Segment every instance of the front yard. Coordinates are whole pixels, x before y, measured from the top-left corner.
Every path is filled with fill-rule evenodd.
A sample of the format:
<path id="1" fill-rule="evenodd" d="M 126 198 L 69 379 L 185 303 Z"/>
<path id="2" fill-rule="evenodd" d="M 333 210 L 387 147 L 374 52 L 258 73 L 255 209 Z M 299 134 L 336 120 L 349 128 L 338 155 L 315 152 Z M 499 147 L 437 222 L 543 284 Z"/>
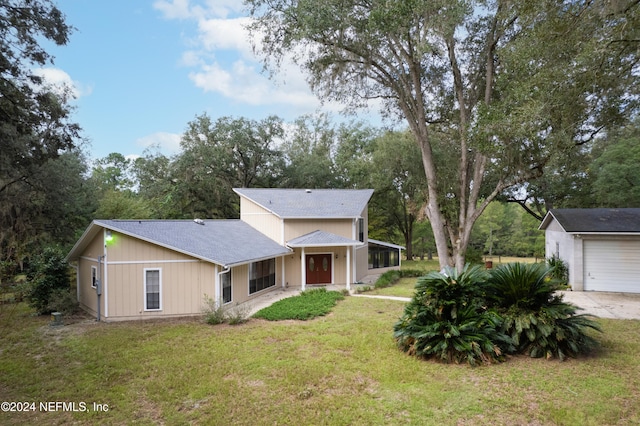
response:
<path id="1" fill-rule="evenodd" d="M 563 362 L 515 357 L 501 364 L 477 368 L 420 361 L 397 350 L 392 338 L 392 326 L 402 313 L 403 302 L 347 296 L 327 316 L 308 321 L 269 322 L 255 319 L 238 326 L 204 324 L 201 319 L 172 320 L 98 324 L 89 319 L 61 327 L 49 327 L 49 317 L 33 317 L 24 305 L 0 305 L 0 401 L 36 403 L 25 412 L 0 412 L 0 424 L 93 424 L 97 423 L 180 424 L 440 424 L 579 424 L 640 424 L 640 321 L 603 320 L 602 349 L 596 356 Z"/>

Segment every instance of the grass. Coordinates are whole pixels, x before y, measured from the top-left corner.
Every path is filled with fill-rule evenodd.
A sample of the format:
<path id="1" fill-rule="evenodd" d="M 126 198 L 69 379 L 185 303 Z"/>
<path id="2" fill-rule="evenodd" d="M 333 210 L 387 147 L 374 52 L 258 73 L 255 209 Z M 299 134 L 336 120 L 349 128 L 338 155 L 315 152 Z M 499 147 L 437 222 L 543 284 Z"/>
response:
<path id="1" fill-rule="evenodd" d="M 0 401 L 63 401 L 108 404 L 108 412 L 44 412 L 0 413 L 2 425 L 35 424 L 130 424 L 344 424 L 367 425 L 405 424 L 448 425 L 505 424 L 604 425 L 640 423 L 640 321 L 602 320 L 601 351 L 597 356 L 562 362 L 516 357 L 502 364 L 478 368 L 421 361 L 400 352 L 393 341 L 391 327 L 403 311 L 404 303 L 389 300 L 349 297 L 334 307 L 331 314 L 308 321 L 271 322 L 253 319 L 239 326 L 208 326 L 200 319 L 145 321 L 107 324 L 86 320 L 62 327 L 48 327 L 49 317 L 37 317 L 23 304 L 14 305 L 13 310 L 0 312 Z"/>
<path id="2" fill-rule="evenodd" d="M 324 288 L 318 288 L 305 291 L 299 295 L 280 300 L 254 314 L 254 318 L 259 318 L 274 321 L 293 319 L 300 320 L 307 320 L 328 314 L 338 301 L 344 299 L 344 295 L 336 291 L 328 291 Z"/>

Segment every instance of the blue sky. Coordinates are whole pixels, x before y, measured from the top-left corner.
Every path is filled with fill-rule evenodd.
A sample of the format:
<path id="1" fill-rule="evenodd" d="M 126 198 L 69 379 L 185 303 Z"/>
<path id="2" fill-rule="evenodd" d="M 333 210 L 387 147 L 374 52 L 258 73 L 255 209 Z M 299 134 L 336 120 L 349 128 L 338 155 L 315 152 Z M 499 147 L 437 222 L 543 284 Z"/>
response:
<path id="1" fill-rule="evenodd" d="M 80 124 L 89 143 L 87 151 L 92 158 L 101 158 L 112 152 L 136 156 L 155 143 L 166 156 L 178 153 L 180 136 L 194 117 L 205 112 L 215 119 L 224 116 L 245 117 L 258 120 L 274 113 L 287 121 L 319 109 L 320 104 L 307 87 L 304 76 L 296 65 L 288 63 L 282 67 L 282 74 L 272 81 L 261 73 L 262 66 L 253 55 L 244 26 L 248 21 L 241 0 L 116 0 L 110 1 L 58 0 L 56 4 L 66 16 L 66 22 L 76 28 L 67 46 L 47 48 L 55 57 L 54 65 L 46 67 L 41 73 L 52 83 L 69 85 L 74 91 L 74 120 Z M 323 106 L 326 111 L 337 113 L 340 106 Z"/>

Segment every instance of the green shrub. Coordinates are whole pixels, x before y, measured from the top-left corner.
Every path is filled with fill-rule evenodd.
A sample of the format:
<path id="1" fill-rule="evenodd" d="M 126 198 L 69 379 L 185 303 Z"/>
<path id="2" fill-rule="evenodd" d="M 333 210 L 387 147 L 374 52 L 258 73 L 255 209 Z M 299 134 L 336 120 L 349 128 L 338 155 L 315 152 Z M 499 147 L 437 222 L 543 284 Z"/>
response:
<path id="1" fill-rule="evenodd" d="M 249 317 L 249 313 L 250 309 L 249 305 L 245 304 L 237 304 L 234 306 L 226 309 L 224 313 L 224 318 L 227 323 L 231 325 L 238 325 L 243 323 L 247 321 Z"/>
<path id="2" fill-rule="evenodd" d="M 358 293 L 362 293 L 367 292 L 372 290 L 372 287 L 367 285 L 363 286 L 359 286 L 355 288 L 355 292 Z"/>
<path id="3" fill-rule="evenodd" d="M 544 264 L 512 263 L 498 267 L 491 272 L 488 282 L 487 293 L 489 304 L 496 309 L 503 318 L 502 331 L 510 336 L 513 341 L 517 351 L 535 357 L 558 358 L 562 360 L 566 357 L 588 352 L 597 345 L 597 341 L 586 333 L 588 329 L 600 331 L 599 324 L 586 315 L 576 315 L 577 307 L 563 301 L 563 296 L 555 292 L 564 285 L 561 281 L 551 276 L 552 269 Z"/>
<path id="4" fill-rule="evenodd" d="M 405 309 L 404 314 L 394 326 L 394 337 L 399 347 L 409 354 L 424 358 L 434 358 L 448 362 L 467 362 L 472 365 L 500 360 L 505 350 L 512 350 L 511 340 L 504 333 L 500 332 L 501 319 L 495 312 L 489 311 L 484 307 L 484 284 L 486 280 L 486 273 L 479 265 L 467 266 L 460 272 L 453 268 L 446 268 L 444 273 L 432 272 L 418 280 L 415 295 Z"/>
<path id="5" fill-rule="evenodd" d="M 549 275 L 553 278 L 557 279 L 563 286 L 567 287 L 569 280 L 569 273 L 568 264 L 559 258 L 554 255 L 550 258 L 548 258 L 546 262 L 550 270 Z"/>
<path id="6" fill-rule="evenodd" d="M 50 300 L 53 293 L 59 289 L 70 290 L 70 282 L 69 267 L 61 250 L 54 247 L 49 247 L 44 249 L 42 253 L 35 257 L 32 267 L 28 275 L 28 286 L 25 292 L 25 296 L 29 303 L 38 313 L 43 314 L 52 312 L 49 307 Z"/>
<path id="7" fill-rule="evenodd" d="M 204 308 L 203 306 L 204 319 L 207 324 L 214 325 L 221 324 L 225 322 L 225 312 L 223 307 L 218 305 L 214 299 L 205 294 L 204 299 Z"/>
<path id="8" fill-rule="evenodd" d="M 380 276 L 376 281 L 374 285 L 376 289 L 388 287 L 398 281 L 401 277 L 400 270 L 390 270 L 380 275 Z"/>
<path id="9" fill-rule="evenodd" d="M 303 320 L 308 320 L 319 316 L 323 316 L 330 312 L 339 300 L 343 300 L 345 296 L 341 292 L 335 291 L 328 291 L 324 288 L 318 288 L 305 291 L 296 296 L 291 297 L 280 300 L 269 306 L 257 312 L 254 317 L 273 321 L 290 319 Z"/>
<path id="10" fill-rule="evenodd" d="M 50 312 L 60 312 L 66 315 L 72 315 L 79 312 L 79 304 L 74 290 L 58 288 L 52 291 L 49 296 L 49 301 L 46 310 Z"/>
<path id="11" fill-rule="evenodd" d="M 373 287 L 377 289 L 388 287 L 394 284 L 402 278 L 411 277 L 419 277 L 424 275 L 426 273 L 424 271 L 416 269 L 402 269 L 398 270 L 391 270 L 384 273 L 377 279 Z"/>

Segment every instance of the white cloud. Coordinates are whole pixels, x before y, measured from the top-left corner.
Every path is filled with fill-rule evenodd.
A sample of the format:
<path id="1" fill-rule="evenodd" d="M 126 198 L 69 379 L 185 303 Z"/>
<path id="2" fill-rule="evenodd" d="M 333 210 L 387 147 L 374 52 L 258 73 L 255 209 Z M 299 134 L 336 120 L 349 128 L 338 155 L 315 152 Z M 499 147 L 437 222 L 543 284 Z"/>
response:
<path id="1" fill-rule="evenodd" d="M 189 44 L 179 60 L 180 65 L 190 68 L 189 77 L 197 87 L 206 92 L 220 95 L 232 102 L 254 106 L 292 106 L 302 114 L 315 111 L 320 106 L 320 102 L 312 93 L 299 66 L 293 63 L 292 58 L 284 58 L 276 74 L 271 79 L 262 72 L 262 63 L 254 54 L 247 27 L 251 22 L 251 18 L 241 15 L 243 5 L 241 0 L 203 0 L 199 2 L 184 0 L 157 0 L 153 5 L 168 19 L 192 20 L 196 25 L 195 33 L 189 40 Z M 328 105 L 330 111 L 339 109 L 337 105 Z"/>
<path id="2" fill-rule="evenodd" d="M 189 76 L 196 86 L 201 88 L 206 92 L 218 93 L 234 101 L 252 105 L 287 104 L 312 110 L 319 106 L 319 102 L 309 91 L 305 84 L 299 85 L 290 84 L 281 86 L 276 85 L 265 76 L 257 72 L 255 64 L 248 64 L 244 61 L 240 60 L 233 63 L 230 69 L 225 69 L 217 63 L 202 66 L 198 72 L 192 72 Z M 292 79 L 290 83 L 297 81 Z"/>
<path id="3" fill-rule="evenodd" d="M 136 140 L 136 145 L 146 148 L 150 148 L 157 147 L 163 154 L 172 155 L 178 153 L 180 150 L 180 145 L 181 135 L 179 134 L 164 132 L 155 132 L 157 133 L 150 134 Z"/>
<path id="4" fill-rule="evenodd" d="M 243 18 L 225 19 L 214 19 L 200 20 L 198 24 L 198 28 L 202 45 L 205 50 L 214 51 L 219 49 L 232 50 L 236 50 L 246 57 L 255 59 L 253 54 L 248 32 L 245 27 L 251 22 L 250 18 L 242 17 Z"/>
<path id="5" fill-rule="evenodd" d="M 158 0 L 154 2 L 153 7 L 161 12 L 166 19 L 203 19 L 209 17 L 227 18 L 229 15 L 240 13 L 243 9 L 243 0 L 206 0 L 204 7 L 189 0 Z"/>
<path id="6" fill-rule="evenodd" d="M 169 1 L 163 0 L 159 0 L 153 3 L 153 7 L 161 12 L 166 19 L 178 19 L 180 20 L 192 18 L 197 11 L 189 7 L 189 0 L 175 0 Z"/>
<path id="7" fill-rule="evenodd" d="M 75 81 L 63 70 L 56 68 L 41 68 L 33 70 L 34 74 L 43 78 L 46 85 L 62 96 L 69 95 L 74 99 L 77 99 L 82 96 L 86 96 L 90 95 L 92 91 L 92 87 L 83 85 L 80 83 Z"/>

